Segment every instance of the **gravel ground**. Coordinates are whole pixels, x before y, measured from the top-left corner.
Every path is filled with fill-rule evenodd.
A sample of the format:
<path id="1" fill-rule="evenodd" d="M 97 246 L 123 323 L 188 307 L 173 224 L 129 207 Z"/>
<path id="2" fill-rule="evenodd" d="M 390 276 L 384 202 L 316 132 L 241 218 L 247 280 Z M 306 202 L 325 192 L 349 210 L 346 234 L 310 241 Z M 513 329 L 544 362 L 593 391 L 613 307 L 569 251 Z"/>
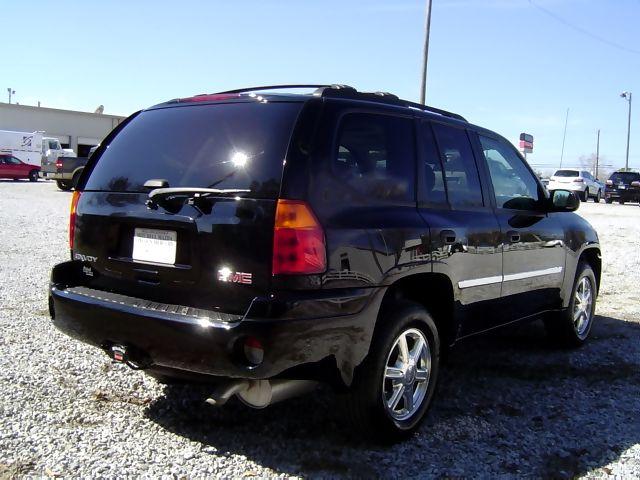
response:
<path id="1" fill-rule="evenodd" d="M 336 396 L 324 391 L 257 411 L 232 402 L 219 411 L 201 402 L 208 390 L 194 386 L 163 387 L 143 374 L 111 363 L 103 353 L 64 336 L 51 326 L 47 311 L 46 288 L 51 265 L 67 259 L 67 219 L 70 194 L 58 191 L 53 183 L 0 182 L 0 395 L 0 478 L 27 475 L 68 476 L 108 476 L 173 474 L 177 476 L 301 476 L 332 477 L 467 476 L 640 477 L 640 289 L 640 207 L 586 203 L 579 210 L 599 231 L 603 248 L 604 274 L 592 340 L 579 351 L 561 352 L 548 345 L 541 327 L 535 324 L 509 329 L 462 345 L 453 352 L 443 372 L 439 391 L 428 419 L 414 438 L 400 445 L 386 448 L 362 444 L 351 438 L 338 413 Z"/>

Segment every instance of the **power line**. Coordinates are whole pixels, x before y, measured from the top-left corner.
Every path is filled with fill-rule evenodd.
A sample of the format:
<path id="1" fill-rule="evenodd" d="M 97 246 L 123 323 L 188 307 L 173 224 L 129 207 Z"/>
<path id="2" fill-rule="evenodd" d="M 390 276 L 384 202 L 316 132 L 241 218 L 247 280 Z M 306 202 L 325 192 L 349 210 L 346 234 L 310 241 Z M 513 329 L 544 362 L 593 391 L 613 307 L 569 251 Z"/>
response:
<path id="1" fill-rule="evenodd" d="M 600 36 L 568 21 L 536 3 L 533 0 L 529 0 L 529 4 L 559 22 L 581 33 L 609 46 L 634 54 L 640 55 L 640 50 L 636 50 L 617 43 Z"/>

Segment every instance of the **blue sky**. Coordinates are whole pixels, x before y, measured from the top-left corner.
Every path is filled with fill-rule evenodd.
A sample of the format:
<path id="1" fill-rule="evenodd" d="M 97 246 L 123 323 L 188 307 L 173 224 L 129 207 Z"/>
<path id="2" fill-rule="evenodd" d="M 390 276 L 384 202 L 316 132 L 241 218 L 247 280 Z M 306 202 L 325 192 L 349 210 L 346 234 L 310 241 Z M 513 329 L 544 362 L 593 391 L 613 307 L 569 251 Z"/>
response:
<path id="1" fill-rule="evenodd" d="M 104 103 L 105 113 L 126 114 L 170 98 L 251 85 L 282 83 L 346 83 L 362 90 L 385 90 L 411 100 L 418 100 L 425 0 L 313 1 L 128 1 L 112 0 L 108 2 L 60 0 L 55 2 L 7 0 L 2 6 L 4 40 L 1 97 L 6 102 L 6 87 L 16 89 L 16 102 L 91 111 Z M 627 89 L 636 94 L 631 143 L 630 165 L 640 169 L 640 0 L 525 0 L 433 0 L 433 8 L 427 103 L 460 113 L 471 121 L 495 130 L 515 142 L 522 130 L 535 135 L 534 153 L 528 157 L 533 165 L 558 165 L 566 110 L 570 108 L 564 165 L 577 165 L 580 156 L 595 153 L 596 129 L 601 128 L 601 154 L 606 164 L 624 166 L 627 104 L 618 94 Z M 563 23 L 541 9 L 572 24 Z"/>

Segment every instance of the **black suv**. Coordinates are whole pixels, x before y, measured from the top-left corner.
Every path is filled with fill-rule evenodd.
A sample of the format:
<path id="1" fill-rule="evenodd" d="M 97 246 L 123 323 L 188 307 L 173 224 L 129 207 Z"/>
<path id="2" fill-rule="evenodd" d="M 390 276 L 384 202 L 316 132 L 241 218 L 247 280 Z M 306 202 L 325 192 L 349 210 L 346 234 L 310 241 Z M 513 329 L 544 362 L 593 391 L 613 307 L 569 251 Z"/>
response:
<path id="1" fill-rule="evenodd" d="M 622 171 L 618 171 L 613 173 L 607 181 L 605 187 L 605 199 L 606 203 L 611 203 L 615 200 L 622 204 L 626 202 L 640 202 L 640 173 L 636 172 Z"/>
<path id="2" fill-rule="evenodd" d="M 176 99 L 134 114 L 112 131 L 89 161 L 72 199 L 69 240 L 72 260 L 53 267 L 50 288 L 50 313 L 57 328 L 108 353 L 111 357 L 166 381 L 187 378 L 212 382 L 209 404 L 221 405 L 234 395 L 255 408 L 310 390 L 319 382 L 329 383 L 345 394 L 351 420 L 368 434 L 386 440 L 400 439 L 416 428 L 432 401 L 443 349 L 464 338 L 519 320 L 544 319 L 552 336 L 575 347 L 586 340 L 592 324 L 601 271 L 598 235 L 586 221 L 571 212 L 580 204 L 575 194 L 560 189 L 549 195 L 516 149 L 505 139 L 452 113 L 398 99 L 387 93 L 360 93 L 349 86 L 313 86 L 312 94 L 292 93 L 292 86 L 247 89 Z"/>

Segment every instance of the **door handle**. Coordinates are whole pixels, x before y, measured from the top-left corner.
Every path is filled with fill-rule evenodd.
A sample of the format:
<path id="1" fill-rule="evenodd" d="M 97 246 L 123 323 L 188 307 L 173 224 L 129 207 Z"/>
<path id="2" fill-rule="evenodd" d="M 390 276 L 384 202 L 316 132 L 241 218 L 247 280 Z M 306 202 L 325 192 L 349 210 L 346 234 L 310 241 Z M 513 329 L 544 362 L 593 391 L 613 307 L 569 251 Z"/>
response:
<path id="1" fill-rule="evenodd" d="M 441 231 L 440 235 L 442 242 L 446 245 L 451 245 L 455 243 L 456 243 L 456 235 L 454 231 L 450 230 L 445 230 Z"/>
<path id="2" fill-rule="evenodd" d="M 520 233 L 516 231 L 510 231 L 506 233 L 508 238 L 511 243 L 515 243 L 520 242 L 521 238 Z"/>

